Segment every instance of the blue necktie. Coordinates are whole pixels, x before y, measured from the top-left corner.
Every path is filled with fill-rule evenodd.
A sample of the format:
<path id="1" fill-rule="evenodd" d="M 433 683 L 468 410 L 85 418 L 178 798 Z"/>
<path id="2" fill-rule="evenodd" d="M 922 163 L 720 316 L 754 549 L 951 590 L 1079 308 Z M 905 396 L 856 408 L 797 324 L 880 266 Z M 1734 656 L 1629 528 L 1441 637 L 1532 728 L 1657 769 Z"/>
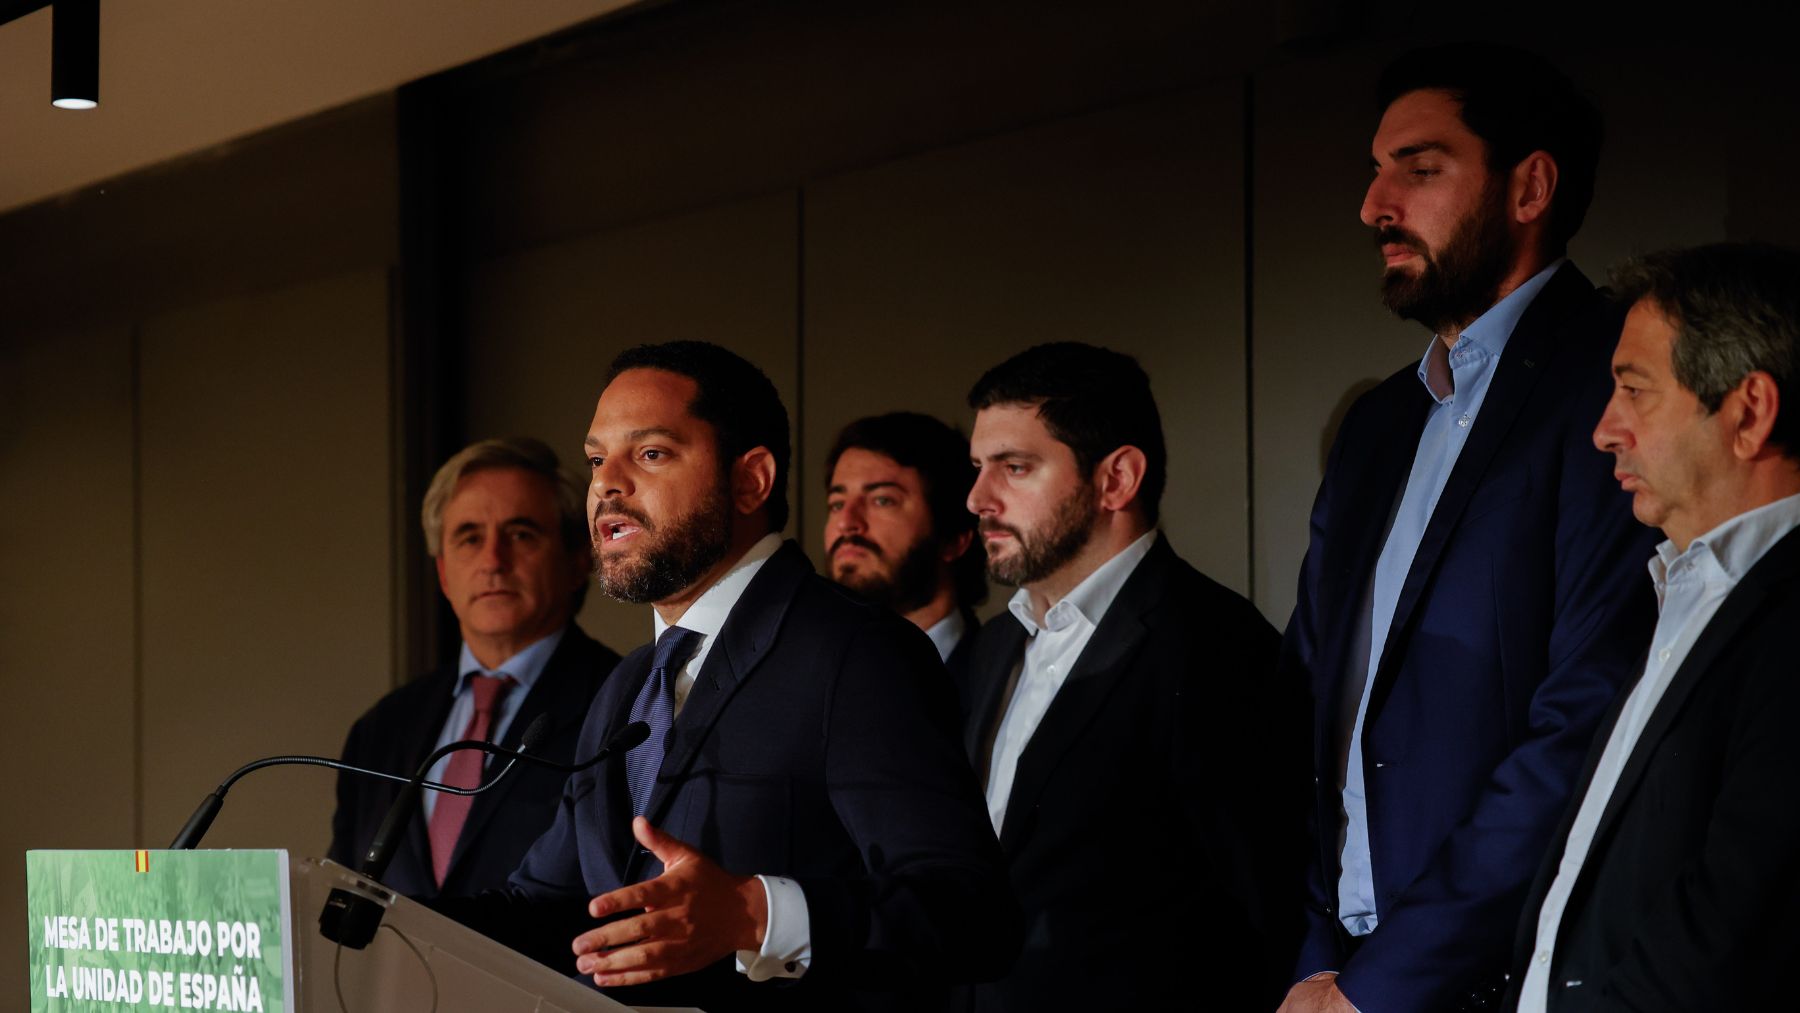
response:
<path id="1" fill-rule="evenodd" d="M 645 721 L 651 731 L 646 741 L 626 754 L 626 771 L 634 816 L 645 813 L 653 785 L 665 756 L 665 741 L 672 726 L 675 698 L 674 691 L 676 674 L 698 646 L 703 635 L 675 625 L 667 628 L 657 642 L 652 669 L 634 701 L 629 717 L 630 721 Z"/>

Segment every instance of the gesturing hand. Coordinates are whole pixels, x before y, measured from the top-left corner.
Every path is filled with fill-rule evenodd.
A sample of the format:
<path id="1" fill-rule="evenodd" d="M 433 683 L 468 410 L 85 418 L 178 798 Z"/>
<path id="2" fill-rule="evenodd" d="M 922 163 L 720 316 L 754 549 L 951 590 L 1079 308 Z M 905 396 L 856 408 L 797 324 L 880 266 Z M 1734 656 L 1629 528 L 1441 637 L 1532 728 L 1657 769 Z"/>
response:
<path id="1" fill-rule="evenodd" d="M 1277 1013 L 1356 1013 L 1356 1009 L 1336 986 L 1334 973 L 1324 973 L 1293 985 Z"/>
<path id="2" fill-rule="evenodd" d="M 642 816 L 633 819 L 633 837 L 663 863 L 665 872 L 653 879 L 596 896 L 590 901 L 589 912 L 595 919 L 642 908 L 639 914 L 614 921 L 577 936 L 573 942 L 577 969 L 602 987 L 634 985 L 695 971 L 735 951 L 759 949 L 768 923 L 764 887 L 756 877 L 730 875 L 693 847 L 656 829 Z"/>

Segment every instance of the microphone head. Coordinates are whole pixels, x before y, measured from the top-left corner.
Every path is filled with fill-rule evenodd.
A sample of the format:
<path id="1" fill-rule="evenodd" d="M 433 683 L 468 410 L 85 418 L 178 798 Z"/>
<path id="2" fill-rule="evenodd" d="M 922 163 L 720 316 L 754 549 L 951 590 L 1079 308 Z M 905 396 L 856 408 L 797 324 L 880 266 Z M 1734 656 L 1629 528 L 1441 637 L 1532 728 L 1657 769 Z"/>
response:
<path id="1" fill-rule="evenodd" d="M 646 721 L 636 721 L 628 724 L 613 735 L 606 745 L 607 751 L 627 751 L 641 744 L 649 737 L 650 728 Z"/>
<path id="2" fill-rule="evenodd" d="M 527 727 L 521 735 L 518 751 L 522 753 L 534 751 L 550 733 L 550 714 L 541 712 Z"/>

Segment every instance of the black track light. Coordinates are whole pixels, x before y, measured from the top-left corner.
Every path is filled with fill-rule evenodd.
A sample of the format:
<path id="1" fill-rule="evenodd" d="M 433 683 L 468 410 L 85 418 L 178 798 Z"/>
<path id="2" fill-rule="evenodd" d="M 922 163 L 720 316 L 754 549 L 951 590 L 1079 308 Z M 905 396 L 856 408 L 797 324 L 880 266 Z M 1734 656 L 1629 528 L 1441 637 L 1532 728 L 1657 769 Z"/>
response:
<path id="1" fill-rule="evenodd" d="M 52 105 L 65 109 L 94 109 L 98 104 L 99 28 L 99 0 L 56 0 L 52 5 Z"/>

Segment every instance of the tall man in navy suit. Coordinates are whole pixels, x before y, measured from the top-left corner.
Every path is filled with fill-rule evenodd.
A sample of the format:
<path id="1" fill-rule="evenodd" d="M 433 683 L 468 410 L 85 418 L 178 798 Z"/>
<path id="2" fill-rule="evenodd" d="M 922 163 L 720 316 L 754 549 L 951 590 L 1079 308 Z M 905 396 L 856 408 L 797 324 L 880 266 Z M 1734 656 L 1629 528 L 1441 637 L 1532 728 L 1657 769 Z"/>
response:
<path id="1" fill-rule="evenodd" d="M 1315 812 L 1308 931 L 1283 1013 L 1320 1010 L 1408 1013 L 1451 1009 L 1499 981 L 1523 898 L 1600 718 L 1645 644 L 1655 612 L 1639 569 L 1654 537 L 1638 525 L 1589 434 L 1610 393 L 1607 363 L 1620 318 L 1563 255 L 1590 202 L 1601 131 L 1598 114 L 1556 70 L 1520 50 L 1469 44 L 1413 52 L 1390 65 L 1380 82 L 1382 117 L 1372 145 L 1373 177 L 1360 213 L 1383 257 L 1382 298 L 1393 312 L 1432 331 L 1424 356 L 1358 400 L 1342 422 L 1316 502 L 1283 660 L 1314 691 Z"/>
<path id="2" fill-rule="evenodd" d="M 787 518 L 788 419 L 772 383 L 748 361 L 709 343 L 677 342 L 628 350 L 616 359 L 589 430 L 589 517 L 603 589 L 616 598 L 653 605 L 657 639 L 623 660 L 589 711 L 578 754 L 590 755 L 629 721 L 649 722 L 651 737 L 621 762 L 588 769 L 569 778 L 555 824 L 529 851 L 508 889 L 451 912 L 526 952 L 588 976 L 630 1004 L 732 1009 L 855 1009 L 861 993 L 990 976 L 1004 970 L 1016 950 L 1017 916 L 976 785 L 951 725 L 952 692 L 929 640 L 917 627 L 814 574 L 800 547 L 778 536 Z"/>
<path id="3" fill-rule="evenodd" d="M 953 675 L 964 673 L 979 624 L 973 609 L 985 600 L 988 589 L 982 552 L 975 544 L 975 518 L 963 506 L 974 475 L 968 465 L 968 439 L 935 417 L 912 412 L 895 412 L 856 420 L 841 430 L 826 459 L 828 501 L 823 536 L 829 574 L 834 580 L 899 613 L 926 632 Z"/>
<path id="4" fill-rule="evenodd" d="M 437 746 L 469 736 L 513 746 L 540 715 L 550 715 L 549 730 L 536 752 L 559 762 L 570 762 L 588 704 L 619 657 L 584 634 L 573 621 L 586 589 L 591 564 L 580 485 L 560 470 L 555 453 L 536 439 L 481 440 L 457 453 L 438 470 L 424 497 L 421 515 L 426 547 L 436 563 L 441 588 L 457 618 L 463 644 L 457 661 L 389 693 L 355 723 L 345 742 L 343 759 L 359 766 L 409 775 Z M 383 878 L 401 893 L 424 898 L 467 895 L 500 887 L 554 816 L 565 774 L 523 765 L 489 791 L 469 799 L 427 792 Z M 368 848 L 400 787 L 343 772 L 339 778 L 329 857 L 353 868 Z M 470 750 L 440 761 L 430 776 L 472 785 L 481 778 L 483 755 Z"/>

